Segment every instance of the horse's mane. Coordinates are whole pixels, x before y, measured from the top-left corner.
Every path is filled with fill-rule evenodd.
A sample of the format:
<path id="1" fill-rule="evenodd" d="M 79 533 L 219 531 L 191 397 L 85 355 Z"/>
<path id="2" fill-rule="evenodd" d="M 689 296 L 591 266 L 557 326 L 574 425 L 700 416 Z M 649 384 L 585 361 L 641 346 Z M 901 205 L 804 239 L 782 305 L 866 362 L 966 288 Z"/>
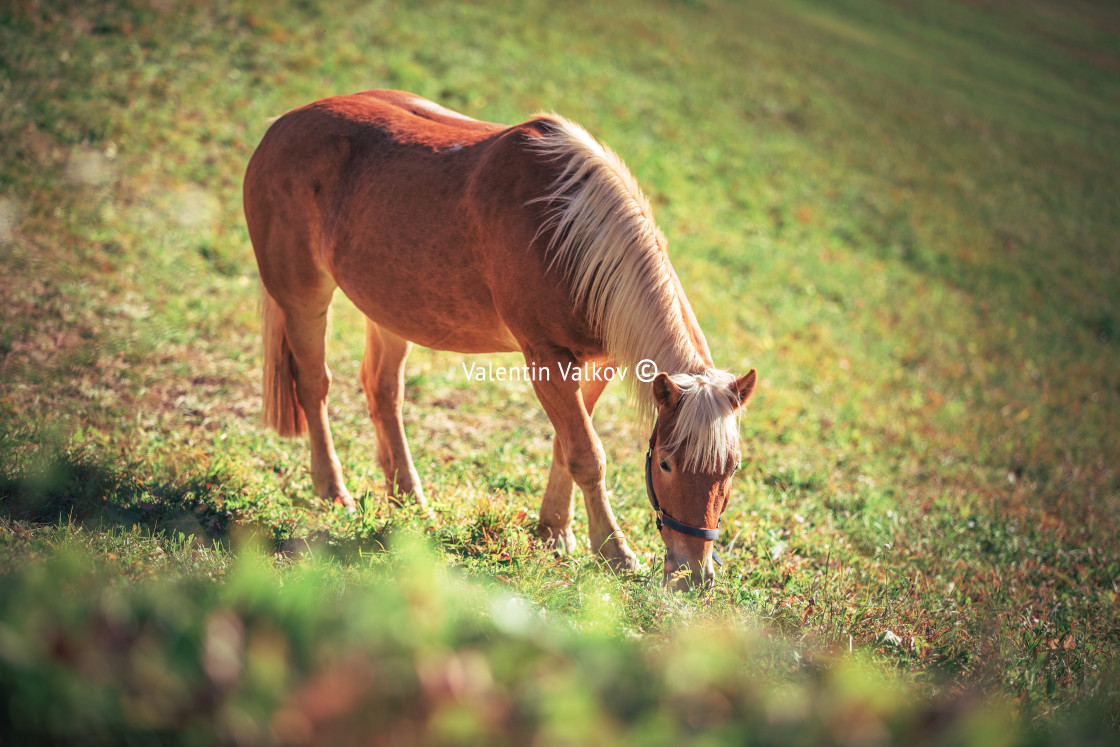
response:
<path id="1" fill-rule="evenodd" d="M 688 444 L 683 467 L 693 471 L 723 471 L 730 456 L 731 446 L 738 444 L 739 428 L 739 411 L 732 385 L 737 378 L 731 373 L 715 368 L 696 374 L 676 374 L 669 376 L 680 390 L 676 424 L 663 448 L 672 453 L 678 451 L 683 445 Z"/>
<path id="2" fill-rule="evenodd" d="M 683 318 L 667 254 L 665 238 L 655 223 L 650 203 L 621 159 L 577 125 L 554 114 L 544 114 L 535 120 L 542 134 L 533 147 L 543 156 L 560 164 L 560 171 L 547 194 L 535 201 L 551 206 L 542 234 L 549 231 L 550 267 L 560 267 L 570 282 L 573 303 L 585 308 L 592 328 L 601 336 L 604 348 L 618 366 L 628 367 L 627 383 L 645 419 L 654 411 L 651 387 L 637 382 L 636 367 L 644 358 L 655 361 L 659 370 L 669 373 L 681 391 L 676 430 L 665 447 L 673 450 L 689 443 L 688 466 L 723 470 L 733 445 L 738 443 L 738 421 L 730 384 L 735 380 L 731 374 L 697 365 L 697 355 Z M 659 319 L 669 323 L 650 323 Z"/>

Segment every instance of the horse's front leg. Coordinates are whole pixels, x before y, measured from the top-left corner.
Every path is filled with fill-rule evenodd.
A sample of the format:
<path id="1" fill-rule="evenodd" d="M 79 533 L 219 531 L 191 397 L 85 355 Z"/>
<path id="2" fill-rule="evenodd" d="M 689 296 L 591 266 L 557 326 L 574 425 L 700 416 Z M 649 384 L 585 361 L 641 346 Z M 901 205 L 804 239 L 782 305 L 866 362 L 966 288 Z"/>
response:
<path id="1" fill-rule="evenodd" d="M 604 385 L 591 385 L 581 394 L 579 382 L 561 377 L 555 356 L 537 357 L 527 354 L 526 358 L 540 370 L 550 370 L 549 380 L 537 376 L 533 383 L 535 391 L 556 432 L 553 465 L 541 510 L 541 532 L 568 550 L 575 543 L 571 530 L 573 481 L 582 491 L 588 516 L 589 531 L 592 547 L 618 570 L 637 570 L 637 558 L 628 546 L 611 509 L 605 486 L 605 457 L 600 441 L 592 426 L 590 414 Z M 570 370 L 579 369 L 579 364 L 573 358 L 561 359 L 565 367 L 570 363 Z"/>
<path id="2" fill-rule="evenodd" d="M 544 538 L 555 545 L 560 552 L 570 553 L 575 550 L 576 542 L 571 526 L 574 513 L 574 496 L 575 488 L 559 438 L 553 438 L 553 457 L 547 486 L 542 501 L 538 531 Z M 580 392 L 585 410 L 592 417 L 596 404 L 608 381 L 604 379 L 581 380 Z"/>

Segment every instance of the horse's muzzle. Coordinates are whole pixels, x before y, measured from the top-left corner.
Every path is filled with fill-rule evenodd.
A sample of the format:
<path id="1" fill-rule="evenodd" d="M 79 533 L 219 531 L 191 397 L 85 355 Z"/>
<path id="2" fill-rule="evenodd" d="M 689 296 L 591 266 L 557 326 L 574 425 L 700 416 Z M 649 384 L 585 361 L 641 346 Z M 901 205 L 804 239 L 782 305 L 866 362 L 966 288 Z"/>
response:
<path id="1" fill-rule="evenodd" d="M 691 560 L 677 559 L 670 553 L 666 558 L 664 565 L 664 582 L 667 588 L 673 591 L 684 591 L 697 586 L 710 586 L 714 581 L 714 567 L 710 554 L 701 559 Z"/>

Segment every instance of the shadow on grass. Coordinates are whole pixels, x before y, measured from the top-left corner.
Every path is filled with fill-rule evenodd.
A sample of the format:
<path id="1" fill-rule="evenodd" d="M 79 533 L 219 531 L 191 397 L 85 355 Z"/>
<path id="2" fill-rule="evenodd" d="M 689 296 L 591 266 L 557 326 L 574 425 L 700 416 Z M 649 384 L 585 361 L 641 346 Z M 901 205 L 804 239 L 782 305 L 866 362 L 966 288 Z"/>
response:
<path id="1" fill-rule="evenodd" d="M 10 435 L 0 447 L 0 518 L 42 525 L 72 523 L 97 532 L 115 528 L 141 527 L 155 534 L 192 536 L 196 545 L 230 550 L 247 542 L 293 560 L 312 555 L 346 563 L 362 556 L 385 551 L 392 540 L 393 524 L 349 538 L 321 529 L 302 536 L 292 536 L 287 526 L 244 515 L 243 509 L 250 500 L 239 483 L 219 469 L 178 481 L 145 482 L 126 466 L 114 465 L 102 456 L 80 448 L 69 447 L 50 437 L 21 440 L 14 448 Z"/>
<path id="2" fill-rule="evenodd" d="M 233 513 L 222 507 L 220 480 L 215 474 L 195 477 L 179 482 L 145 483 L 96 455 L 48 441 L 31 448 L 23 459 L 13 460 L 0 476 L 0 516 L 23 522 L 50 525 L 68 521 L 92 529 L 141 526 L 153 532 L 180 532 L 210 546 L 215 543 L 228 548 L 234 518 Z"/>

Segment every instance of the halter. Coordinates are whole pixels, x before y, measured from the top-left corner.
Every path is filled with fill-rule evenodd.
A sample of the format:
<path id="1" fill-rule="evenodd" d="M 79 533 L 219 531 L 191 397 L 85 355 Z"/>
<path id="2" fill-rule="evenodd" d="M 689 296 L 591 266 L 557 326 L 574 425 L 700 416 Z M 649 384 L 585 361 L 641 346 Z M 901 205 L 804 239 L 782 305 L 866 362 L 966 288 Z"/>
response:
<path id="1" fill-rule="evenodd" d="M 683 534 L 708 540 L 716 540 L 719 536 L 719 525 L 722 520 L 722 516 L 717 522 L 717 528 L 713 529 L 699 527 L 681 522 L 669 516 L 660 506 L 653 485 L 651 468 L 654 444 L 657 432 L 657 425 L 656 421 L 650 437 L 645 463 L 645 479 L 648 498 L 655 513 L 657 529 L 660 531 L 663 525 Z M 722 561 L 713 550 L 713 558 L 717 564 L 722 565 Z"/>

